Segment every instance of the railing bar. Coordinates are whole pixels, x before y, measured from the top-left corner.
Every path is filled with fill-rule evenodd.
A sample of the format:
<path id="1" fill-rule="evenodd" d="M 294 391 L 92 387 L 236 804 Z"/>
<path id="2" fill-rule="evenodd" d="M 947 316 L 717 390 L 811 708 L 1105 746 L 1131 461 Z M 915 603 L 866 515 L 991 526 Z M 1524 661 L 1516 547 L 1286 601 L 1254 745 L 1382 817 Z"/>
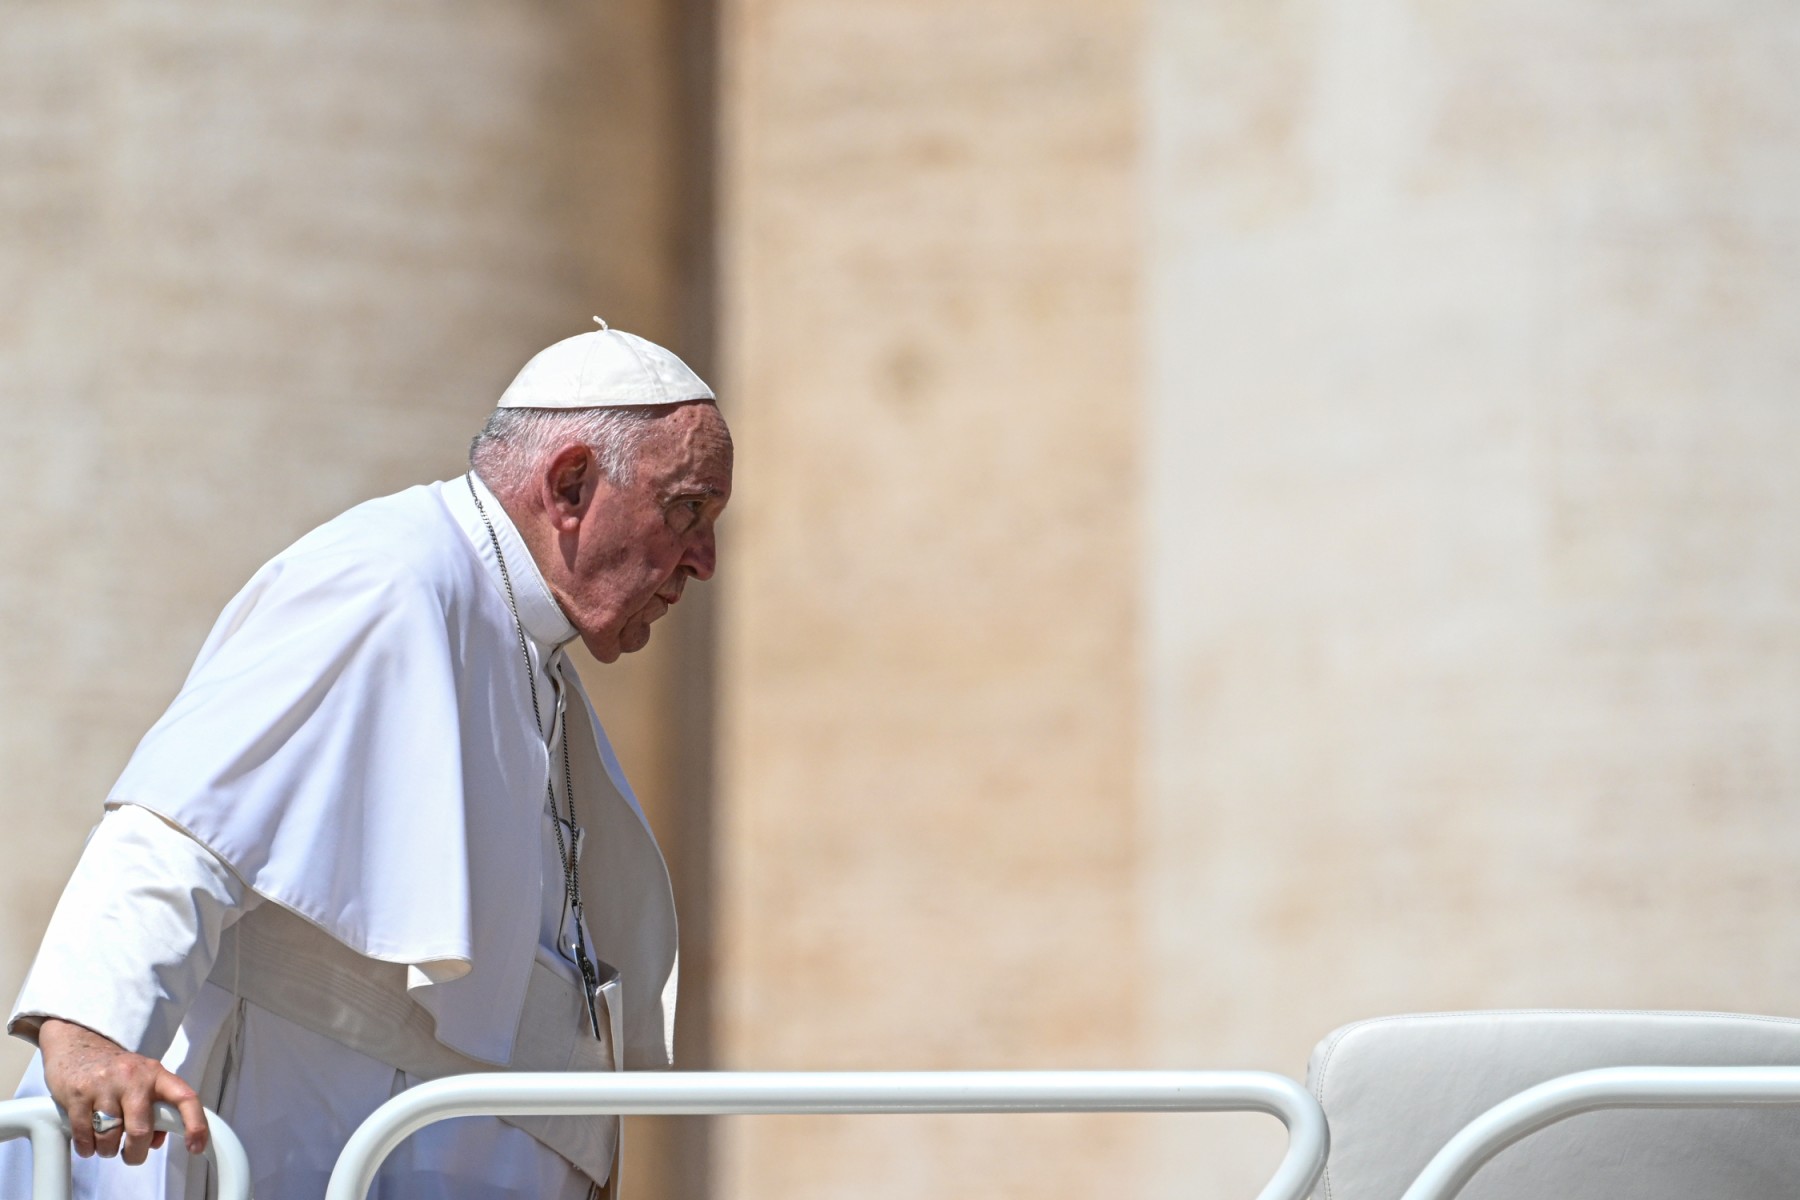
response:
<path id="1" fill-rule="evenodd" d="M 395 1097 L 372 1113 L 346 1145 L 329 1183 L 325 1200 L 364 1200 L 382 1161 L 406 1136 L 436 1121 L 463 1115 L 704 1115 L 1255 1111 L 1278 1117 L 1289 1128 L 1289 1150 L 1258 1200 L 1304 1200 L 1323 1168 L 1329 1133 L 1316 1101 L 1293 1080 L 1266 1072 L 1109 1072 L 773 1072 L 703 1073 L 498 1074 L 455 1077 L 424 1083 Z"/>
<path id="2" fill-rule="evenodd" d="M 34 1200 L 70 1200 L 72 1185 L 68 1124 L 63 1110 L 48 1096 L 0 1102 L 0 1141 L 25 1135 L 31 1143 Z M 234 1131 L 209 1108 L 205 1112 L 210 1134 L 206 1157 L 213 1161 L 220 1200 L 251 1200 L 251 1177 L 246 1152 Z M 170 1104 L 156 1104 L 154 1127 L 180 1136 L 185 1129 L 180 1114 Z"/>
<path id="3" fill-rule="evenodd" d="M 1596 1110 L 1631 1108 L 1690 1108 L 1760 1105 L 1800 1105 L 1800 1067 L 1618 1067 L 1579 1072 L 1547 1081 L 1499 1103 L 1469 1123 L 1436 1154 L 1406 1192 L 1402 1200 L 1452 1200 L 1483 1165 L 1507 1147 L 1540 1130 L 1569 1117 Z"/>

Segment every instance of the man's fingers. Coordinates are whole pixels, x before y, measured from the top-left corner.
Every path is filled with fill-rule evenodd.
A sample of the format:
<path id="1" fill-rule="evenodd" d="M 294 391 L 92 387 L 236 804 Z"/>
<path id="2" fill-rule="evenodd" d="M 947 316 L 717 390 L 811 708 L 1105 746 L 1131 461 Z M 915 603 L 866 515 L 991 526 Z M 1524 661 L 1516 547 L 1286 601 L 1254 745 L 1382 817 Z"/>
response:
<path id="1" fill-rule="evenodd" d="M 153 1076 L 132 1080 L 121 1098 L 123 1124 L 123 1138 L 119 1146 L 121 1156 L 127 1165 L 141 1165 L 147 1156 L 151 1137 L 154 1131 L 153 1092 L 157 1081 Z"/>
<path id="2" fill-rule="evenodd" d="M 158 1129 L 152 1135 L 150 1145 L 152 1150 L 160 1149 L 165 1143 L 167 1135 L 166 1131 Z"/>
<path id="3" fill-rule="evenodd" d="M 96 1154 L 103 1158 L 111 1158 L 118 1155 L 123 1137 L 123 1124 L 117 1125 L 109 1132 L 100 1133 L 93 1130 L 90 1123 L 88 1131 L 92 1134 Z M 101 1094 L 95 1097 L 93 1113 L 106 1113 L 117 1118 L 126 1102 L 122 1097 Z"/>
<path id="4" fill-rule="evenodd" d="M 175 1105 L 183 1119 L 186 1146 L 191 1155 L 204 1152 L 208 1142 L 208 1131 L 203 1106 L 196 1092 L 184 1081 L 174 1074 L 164 1070 L 157 1079 L 153 1098 Z"/>
<path id="5" fill-rule="evenodd" d="M 83 1158 L 93 1157 L 95 1151 L 95 1140 L 92 1128 L 92 1107 L 83 1099 L 72 1097 L 66 1106 L 70 1126 L 71 1142 L 76 1154 Z"/>
<path id="6" fill-rule="evenodd" d="M 208 1141 L 203 1110 L 195 1091 L 155 1060 L 126 1051 L 119 1044 L 82 1025 L 47 1017 L 38 1030 L 45 1080 L 51 1094 L 69 1115 L 72 1147 L 80 1157 L 124 1155 L 126 1164 L 141 1165 L 152 1149 L 166 1140 L 154 1128 L 154 1103 L 160 1101 L 170 1103 L 182 1113 L 186 1145 L 195 1153 L 203 1151 Z M 96 1135 L 91 1124 L 96 1110 L 119 1119 L 112 1132 Z"/>

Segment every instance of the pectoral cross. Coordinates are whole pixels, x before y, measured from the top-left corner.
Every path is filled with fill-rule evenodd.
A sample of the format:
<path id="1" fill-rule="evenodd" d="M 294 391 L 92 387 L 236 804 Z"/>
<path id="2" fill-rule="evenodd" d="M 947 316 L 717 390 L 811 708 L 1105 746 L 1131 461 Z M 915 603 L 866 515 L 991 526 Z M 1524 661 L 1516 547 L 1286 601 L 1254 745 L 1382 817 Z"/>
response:
<path id="1" fill-rule="evenodd" d="M 577 965 L 583 980 L 582 992 L 593 1034 L 596 1040 L 601 1039 L 600 1019 L 598 1011 L 600 984 L 597 971 L 586 950 L 584 937 L 579 932 L 580 917 L 577 913 L 578 930 L 576 946 Z"/>

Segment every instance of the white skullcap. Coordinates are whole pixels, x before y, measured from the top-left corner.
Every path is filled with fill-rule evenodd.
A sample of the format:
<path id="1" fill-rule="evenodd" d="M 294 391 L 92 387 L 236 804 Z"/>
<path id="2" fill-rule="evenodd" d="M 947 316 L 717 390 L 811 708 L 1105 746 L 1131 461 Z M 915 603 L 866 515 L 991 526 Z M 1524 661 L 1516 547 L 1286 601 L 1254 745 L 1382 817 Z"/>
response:
<path id="1" fill-rule="evenodd" d="M 562 340 L 537 353 L 518 374 L 497 403 L 500 408 L 570 409 L 669 404 L 715 399 L 713 391 L 673 353 L 640 337 L 611 328 L 596 316 L 600 329 Z"/>

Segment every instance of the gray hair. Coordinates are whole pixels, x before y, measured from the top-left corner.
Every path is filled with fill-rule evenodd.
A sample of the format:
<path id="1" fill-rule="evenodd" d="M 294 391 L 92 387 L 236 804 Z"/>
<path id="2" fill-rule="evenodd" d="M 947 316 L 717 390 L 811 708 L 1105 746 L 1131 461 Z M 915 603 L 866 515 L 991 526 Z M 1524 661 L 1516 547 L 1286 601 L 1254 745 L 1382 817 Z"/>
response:
<path id="1" fill-rule="evenodd" d="M 581 444 L 593 451 L 602 474 L 616 487 L 631 483 L 638 453 L 654 421 L 667 412 L 666 406 L 627 406 L 584 409 L 497 408 L 470 444 L 470 465 L 494 493 L 505 495 L 519 490 L 557 453 L 569 445 Z"/>

